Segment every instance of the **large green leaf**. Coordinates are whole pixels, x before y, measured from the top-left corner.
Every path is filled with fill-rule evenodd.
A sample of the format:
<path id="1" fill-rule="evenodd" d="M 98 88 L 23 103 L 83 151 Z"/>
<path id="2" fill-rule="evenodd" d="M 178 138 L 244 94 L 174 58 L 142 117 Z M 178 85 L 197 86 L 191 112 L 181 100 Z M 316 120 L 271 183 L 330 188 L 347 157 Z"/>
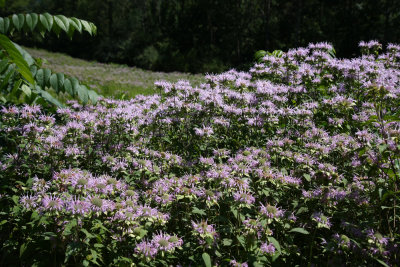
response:
<path id="1" fill-rule="evenodd" d="M 35 60 L 33 58 L 27 51 L 17 44 L 13 42 L 14 46 L 16 47 L 23 57 L 30 67 L 31 66 L 35 64 Z"/>
<path id="2" fill-rule="evenodd" d="M 48 102 L 58 107 L 63 107 L 63 104 L 60 102 L 55 98 L 47 92 L 43 90 L 37 86 L 36 85 L 35 91 Z"/>
<path id="3" fill-rule="evenodd" d="M 211 263 L 211 259 L 209 254 L 205 252 L 202 254 L 202 256 L 203 260 L 206 267 L 210 267 L 212 266 Z"/>
<path id="4" fill-rule="evenodd" d="M 16 64 L 18 71 L 29 83 L 34 84 L 34 80 L 28 64 L 20 52 L 7 36 L 0 34 L 0 44 L 1 48 L 5 50 L 8 56 L 12 62 Z"/>

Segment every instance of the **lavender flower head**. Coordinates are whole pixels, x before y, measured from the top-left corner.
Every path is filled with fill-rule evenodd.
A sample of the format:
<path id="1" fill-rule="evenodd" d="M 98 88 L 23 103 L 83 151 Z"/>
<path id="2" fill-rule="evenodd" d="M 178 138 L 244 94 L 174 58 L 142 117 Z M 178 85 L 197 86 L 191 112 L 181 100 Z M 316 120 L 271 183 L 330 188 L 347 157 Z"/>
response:
<path id="1" fill-rule="evenodd" d="M 261 252 L 265 254 L 270 255 L 270 256 L 274 254 L 276 250 L 275 246 L 271 243 L 266 242 L 262 244 L 260 248 Z"/>

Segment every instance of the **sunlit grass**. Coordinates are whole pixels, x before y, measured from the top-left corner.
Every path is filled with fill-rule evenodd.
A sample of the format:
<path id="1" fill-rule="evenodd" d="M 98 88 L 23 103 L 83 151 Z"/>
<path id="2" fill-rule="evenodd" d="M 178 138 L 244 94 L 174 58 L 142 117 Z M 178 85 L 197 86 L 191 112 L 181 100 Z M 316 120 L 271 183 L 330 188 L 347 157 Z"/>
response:
<path id="1" fill-rule="evenodd" d="M 44 63 L 42 67 L 49 68 L 55 72 L 61 72 L 67 75 L 76 77 L 83 83 L 95 90 L 100 94 L 107 97 L 128 99 L 140 94 L 147 95 L 155 93 L 154 81 L 163 80 L 174 82 L 181 80 L 186 80 L 190 81 L 192 85 L 196 86 L 205 81 L 204 75 L 200 74 L 195 75 L 191 74 L 176 72 L 166 73 L 149 71 L 134 67 L 130 67 L 125 65 L 111 64 L 107 64 L 79 59 L 60 53 L 55 53 L 40 49 L 29 48 L 25 48 L 32 56 L 45 59 Z"/>

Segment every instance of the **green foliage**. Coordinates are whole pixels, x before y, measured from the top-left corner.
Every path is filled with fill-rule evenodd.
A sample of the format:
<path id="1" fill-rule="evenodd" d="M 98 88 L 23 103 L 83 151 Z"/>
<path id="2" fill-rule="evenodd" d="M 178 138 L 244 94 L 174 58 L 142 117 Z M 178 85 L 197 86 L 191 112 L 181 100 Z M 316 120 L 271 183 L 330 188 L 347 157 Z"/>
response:
<path id="1" fill-rule="evenodd" d="M 2 59 L 7 61 L 8 62 L 8 59 L 5 57 L 8 57 L 10 61 L 9 61 L 10 63 L 14 63 L 17 67 L 18 72 L 31 84 L 34 84 L 34 80 L 31 72 L 29 68 L 28 64 L 20 52 L 16 47 L 10 40 L 9 38 L 2 34 L 0 34 L 0 46 L 4 49 L 5 53 Z"/>
<path id="2" fill-rule="evenodd" d="M 91 35 L 96 33 L 96 29 L 95 25 L 84 20 L 80 20 L 75 18 L 68 18 L 62 15 L 53 16 L 47 13 L 39 14 L 32 13 L 30 14 L 14 14 L 8 17 L 0 18 L 0 46 L 2 49 L 0 56 L 1 64 L 0 73 L 1 77 L 0 100 L 4 103 L 37 103 L 46 104 L 42 101 L 44 100 L 51 104 L 59 107 L 63 106 L 61 102 L 45 89 L 52 88 L 56 94 L 66 93 L 72 97 L 78 99 L 84 104 L 89 102 L 96 103 L 98 96 L 96 92 L 88 89 L 85 85 L 80 84 L 76 78 L 68 77 L 61 73 L 54 73 L 49 69 L 41 69 L 41 60 L 34 60 L 29 53 L 13 42 L 3 34 L 12 34 L 16 31 L 29 31 L 34 33 L 39 32 L 43 36 L 48 32 L 53 32 L 59 35 L 62 30 L 71 38 L 75 31 L 81 32 L 86 31 Z"/>
<path id="3" fill-rule="evenodd" d="M 53 16 L 48 13 L 39 14 L 33 13 L 27 14 L 14 14 L 8 17 L 0 17 L 0 33 L 5 34 L 12 34 L 16 31 L 33 32 L 33 33 L 38 32 L 44 37 L 46 32 L 52 32 L 59 36 L 61 32 L 65 32 L 69 36 L 71 39 L 75 31 L 82 33 L 82 31 L 86 31 L 91 35 L 95 35 L 97 31 L 97 27 L 93 23 L 73 17 L 72 18 L 68 18 L 62 15 L 57 15 Z"/>
<path id="4" fill-rule="evenodd" d="M 76 38 L 74 44 L 66 43 L 64 38 L 36 42 L 43 48 L 50 48 L 83 58 L 105 62 L 116 62 L 153 70 L 194 72 L 198 73 L 211 72 L 215 73 L 233 67 L 243 69 L 253 61 L 253 52 L 263 48 L 270 52 L 279 49 L 286 50 L 292 47 L 305 46 L 310 42 L 325 40 L 333 42 L 339 57 L 351 57 L 358 54 L 357 42 L 361 39 L 378 39 L 384 42 L 397 42 L 399 37 L 400 1 L 389 0 L 326 1 L 270 0 L 257 1 L 251 0 L 234 1 L 228 0 L 213 1 L 175 0 L 164 1 L 160 0 L 122 0 L 118 1 L 102 0 L 95 1 L 87 0 L 14 0 L 8 2 L 3 14 L 18 13 L 29 8 L 29 12 L 47 12 L 80 17 L 95 23 L 100 28 L 96 39 L 90 40 L 86 37 Z"/>
<path id="5" fill-rule="evenodd" d="M 263 59 L 266 55 L 275 57 L 280 58 L 282 57 L 283 53 L 284 52 L 280 50 L 276 50 L 272 52 L 268 52 L 263 50 L 258 50 L 254 55 L 254 60 L 255 58 L 256 62 L 260 62 L 259 63 L 263 62 Z"/>

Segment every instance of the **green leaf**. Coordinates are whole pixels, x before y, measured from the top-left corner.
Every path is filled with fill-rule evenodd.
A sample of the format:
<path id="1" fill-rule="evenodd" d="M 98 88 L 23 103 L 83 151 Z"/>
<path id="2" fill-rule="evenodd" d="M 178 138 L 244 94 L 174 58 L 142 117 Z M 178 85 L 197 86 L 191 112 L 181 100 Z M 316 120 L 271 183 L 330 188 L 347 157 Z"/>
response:
<path id="1" fill-rule="evenodd" d="M 243 248 L 246 248 L 245 237 L 240 235 L 236 236 L 236 237 L 238 241 L 239 241 Z"/>
<path id="2" fill-rule="evenodd" d="M 100 243 L 97 243 L 93 245 L 95 246 L 93 247 L 100 248 L 104 247 L 104 245 Z"/>
<path id="3" fill-rule="evenodd" d="M 30 13 L 32 14 L 29 14 L 31 18 L 32 22 L 30 27 L 29 23 L 28 25 L 32 32 L 36 26 L 38 22 L 39 16 L 38 18 L 38 14 L 34 13 Z"/>
<path id="4" fill-rule="evenodd" d="M 76 226 L 77 226 L 77 222 L 76 219 L 73 219 L 67 223 L 64 228 L 63 234 L 64 236 L 72 234 L 71 230 Z"/>
<path id="5" fill-rule="evenodd" d="M 205 252 L 202 254 L 202 256 L 203 260 L 206 267 L 210 267 L 212 266 L 211 263 L 211 259 L 209 254 Z"/>
<path id="6" fill-rule="evenodd" d="M 92 34 L 92 28 L 89 23 L 90 22 L 84 21 L 86 20 L 81 20 L 81 24 L 82 24 L 84 30 L 86 30 L 91 36 Z"/>
<path id="7" fill-rule="evenodd" d="M 9 38 L 4 35 L 0 34 L 0 46 L 5 50 L 12 62 L 13 62 L 17 65 L 18 71 L 29 83 L 34 84 L 34 80 L 31 72 L 29 68 L 28 64 L 14 44 L 9 40 Z"/>
<path id="8" fill-rule="evenodd" d="M 19 204 L 19 197 L 17 195 L 13 195 L 12 198 L 12 199 L 15 204 Z"/>
<path id="9" fill-rule="evenodd" d="M 66 80 L 65 78 L 64 85 L 65 93 L 66 91 L 69 95 L 73 96 L 74 94 L 74 93 L 71 81 L 67 78 Z"/>
<path id="10" fill-rule="evenodd" d="M 2 83 L 1 81 L 0 90 L 1 90 L 7 86 L 10 78 L 14 73 L 16 71 L 13 69 L 11 69 L 3 79 Z"/>
<path id="11" fill-rule="evenodd" d="M 97 34 L 97 27 L 94 25 L 96 24 L 94 24 L 90 22 L 89 22 L 92 32 L 93 35 Z"/>
<path id="12" fill-rule="evenodd" d="M 37 83 L 39 86 L 44 88 L 46 84 L 44 77 L 44 71 L 43 69 L 39 69 L 36 74 L 35 78 L 37 82 Z"/>
<path id="13" fill-rule="evenodd" d="M 206 215 L 206 212 L 203 210 L 201 210 L 196 207 L 194 207 L 192 211 L 192 213 L 202 215 Z"/>
<path id="14" fill-rule="evenodd" d="M 63 104 L 62 104 L 56 99 L 47 92 L 41 89 L 37 86 L 35 89 L 38 93 L 44 99 L 48 102 L 58 107 L 63 107 Z"/>
<path id="15" fill-rule="evenodd" d="M 55 233 L 51 232 L 44 232 L 43 235 L 45 240 L 51 240 L 58 237 L 57 236 Z"/>
<path id="16" fill-rule="evenodd" d="M 57 74 L 52 74 L 50 78 L 50 84 L 53 89 L 57 92 L 59 91 L 58 84 L 59 86 Z"/>
<path id="17" fill-rule="evenodd" d="M 70 39 L 72 39 L 75 29 L 75 27 L 74 26 L 70 26 L 68 30 L 67 35 Z"/>
<path id="18" fill-rule="evenodd" d="M 303 174 L 303 176 L 306 180 L 306 181 L 310 182 L 311 180 L 311 176 L 308 174 Z"/>
<path id="19" fill-rule="evenodd" d="M 223 241 L 222 240 L 224 246 L 230 246 L 232 243 L 232 239 L 224 238 Z"/>
<path id="20" fill-rule="evenodd" d="M 30 67 L 31 66 L 35 64 L 35 61 L 31 55 L 24 49 L 17 44 L 13 42 L 14 46 L 16 47 L 23 57 Z"/>
<path id="21" fill-rule="evenodd" d="M 294 228 L 289 231 L 290 232 L 295 232 L 307 235 L 308 233 L 309 235 L 309 232 L 303 228 Z"/>
<path id="22" fill-rule="evenodd" d="M 4 20 L 1 16 L 0 19 L 0 33 L 5 34 L 6 32 L 4 28 L 5 24 L 4 26 Z"/>
<path id="23" fill-rule="evenodd" d="M 9 18 L 0 18 L 0 33 L 5 34 L 8 32 L 10 24 L 10 22 Z"/>
<path id="24" fill-rule="evenodd" d="M 38 66 L 32 65 L 30 66 L 30 70 L 33 76 L 35 76 L 37 72 L 38 68 L 36 67 Z"/>
<path id="25" fill-rule="evenodd" d="M 376 259 L 377 263 L 378 262 L 382 265 L 386 267 L 388 267 L 390 266 L 386 264 L 386 263 L 379 259 Z"/>
<path id="26" fill-rule="evenodd" d="M 33 22 L 32 18 L 30 14 L 27 14 L 26 17 L 26 23 L 31 31 L 33 31 Z"/>
<path id="27" fill-rule="evenodd" d="M 55 17 L 54 15 L 54 20 L 57 25 L 65 32 L 68 32 L 69 28 L 69 21 L 65 16 L 61 15 L 56 15 Z"/>
<path id="28" fill-rule="evenodd" d="M 70 24 L 73 25 L 75 29 L 79 31 L 79 33 L 82 33 L 82 24 L 80 20 L 74 17 L 73 17 L 71 18 L 70 19 Z"/>
<path id="29" fill-rule="evenodd" d="M 9 65 L 9 63 L 8 59 L 4 59 L 0 61 L 0 74 L 1 74 L 6 70 Z"/>
<path id="30" fill-rule="evenodd" d="M 82 85 L 81 84 L 78 88 L 77 86 L 77 92 L 79 99 L 83 102 L 81 103 L 86 104 L 88 101 L 88 90 L 86 86 Z"/>
<path id="31" fill-rule="evenodd" d="M 140 229 L 139 232 L 139 237 L 142 238 L 148 233 L 148 231 L 144 229 Z"/>
<path id="32" fill-rule="evenodd" d="M 64 86 L 63 88 L 65 77 L 64 79 L 64 74 L 62 73 L 58 73 L 56 74 L 57 76 L 58 90 L 64 92 Z"/>
<path id="33" fill-rule="evenodd" d="M 46 13 L 42 14 L 40 14 L 39 17 L 41 23 L 44 27 L 46 30 L 50 32 L 51 29 L 53 25 L 53 18 L 50 14 Z"/>
<path id="34" fill-rule="evenodd" d="M 81 231 L 82 232 L 86 235 L 86 238 L 90 239 L 94 238 L 94 235 L 93 235 L 86 230 L 87 229 L 82 228 Z"/>
<path id="35" fill-rule="evenodd" d="M 263 57 L 267 54 L 267 52 L 263 50 L 260 50 L 256 52 L 254 56 L 255 60 L 259 62 L 261 61 Z"/>
<path id="36" fill-rule="evenodd" d="M 328 52 L 331 58 L 336 58 L 336 52 L 334 48 L 332 46 L 332 50 L 331 48 Z"/>
<path id="37" fill-rule="evenodd" d="M 275 247 L 279 253 L 280 255 L 281 253 L 281 248 L 279 242 L 273 237 L 268 237 L 269 242 L 271 242 Z"/>
<path id="38" fill-rule="evenodd" d="M 96 104 L 98 100 L 99 96 L 96 92 L 92 90 L 88 90 L 88 95 L 90 100 L 92 104 Z"/>
<path id="39" fill-rule="evenodd" d="M 31 90 L 29 86 L 28 88 L 28 86 L 24 84 L 25 85 L 22 85 L 21 89 L 25 94 L 26 95 L 29 97 L 31 96 Z"/>
<path id="40" fill-rule="evenodd" d="M 39 85 L 40 86 L 43 88 L 44 88 L 48 85 L 51 74 L 51 70 L 49 69 L 39 69 L 36 74 L 36 76 L 35 78 Z"/>
<path id="41" fill-rule="evenodd" d="M 400 194 L 400 191 L 396 191 L 396 192 L 389 190 L 385 192 L 381 198 L 381 202 L 384 202 L 387 198 L 397 194 Z"/>
<path id="42" fill-rule="evenodd" d="M 379 146 L 378 149 L 379 147 L 379 152 L 382 153 L 387 149 L 387 145 L 385 144 L 381 144 L 383 145 L 379 145 Z"/>
<path id="43" fill-rule="evenodd" d="M 14 25 L 15 28 L 19 31 L 21 30 L 24 24 L 25 18 L 23 14 L 13 14 L 12 17 L 12 21 Z"/>
<path id="44" fill-rule="evenodd" d="M 70 78 L 69 78 L 71 82 L 73 89 L 73 91 L 75 95 L 78 94 L 77 91 L 80 86 L 79 82 L 76 78 L 72 77 Z"/>
<path id="45" fill-rule="evenodd" d="M 27 245 L 28 244 L 24 243 L 20 246 L 20 254 L 19 252 L 20 259 L 26 250 L 27 246 Z"/>

